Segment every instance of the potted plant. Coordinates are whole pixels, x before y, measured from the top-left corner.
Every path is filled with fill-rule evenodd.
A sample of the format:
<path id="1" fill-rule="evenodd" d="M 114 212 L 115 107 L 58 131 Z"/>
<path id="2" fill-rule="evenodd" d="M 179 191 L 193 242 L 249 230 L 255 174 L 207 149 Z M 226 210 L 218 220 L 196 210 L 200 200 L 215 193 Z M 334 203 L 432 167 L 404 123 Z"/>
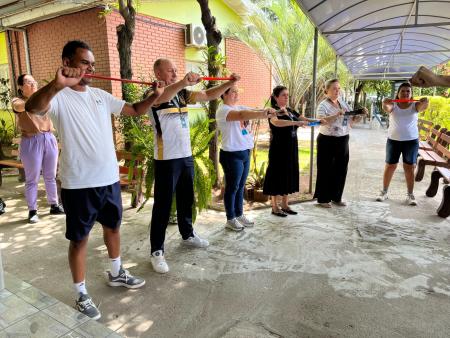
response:
<path id="1" fill-rule="evenodd" d="M 257 202 L 268 202 L 269 196 L 264 194 L 263 191 L 266 167 L 266 163 L 264 160 L 259 167 L 259 168 L 255 165 L 251 173 L 248 178 L 247 183 L 246 189 L 247 199 Z"/>
<path id="2" fill-rule="evenodd" d="M 12 141 L 15 136 L 16 132 L 15 119 L 13 114 L 10 108 L 11 97 L 11 93 L 8 86 L 8 80 L 0 77 L 0 111 L 4 111 L 4 115 L 8 116 L 8 120 L 4 118 L 0 118 L 0 159 L 6 158 L 5 149 L 6 148 L 11 146 Z"/>

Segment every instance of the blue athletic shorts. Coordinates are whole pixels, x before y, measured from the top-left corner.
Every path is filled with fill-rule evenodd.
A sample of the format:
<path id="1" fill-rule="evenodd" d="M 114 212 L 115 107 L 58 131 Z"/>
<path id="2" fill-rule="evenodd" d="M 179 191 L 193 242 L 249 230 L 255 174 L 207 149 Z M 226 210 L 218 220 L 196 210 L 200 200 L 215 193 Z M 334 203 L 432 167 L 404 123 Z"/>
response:
<path id="1" fill-rule="evenodd" d="M 403 163 L 411 165 L 416 164 L 417 160 L 418 153 L 419 147 L 419 140 L 417 139 L 405 141 L 399 141 L 395 140 L 387 139 L 386 148 L 386 164 L 397 164 L 399 161 L 400 155 L 402 155 Z"/>
<path id="2" fill-rule="evenodd" d="M 121 223 L 123 207 L 122 206 L 121 191 L 119 181 L 111 185 L 101 187 L 77 189 L 61 189 L 61 197 L 66 216 L 66 238 L 72 241 L 78 241 L 82 240 L 88 235 L 96 221 L 108 228 L 115 229 L 119 227 Z"/>

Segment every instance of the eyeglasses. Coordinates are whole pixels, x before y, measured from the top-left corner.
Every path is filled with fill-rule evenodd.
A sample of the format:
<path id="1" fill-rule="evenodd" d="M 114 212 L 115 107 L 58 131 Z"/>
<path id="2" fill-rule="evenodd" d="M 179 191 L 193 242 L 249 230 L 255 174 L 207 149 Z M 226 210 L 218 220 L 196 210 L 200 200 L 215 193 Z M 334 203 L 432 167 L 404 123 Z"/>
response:
<path id="1" fill-rule="evenodd" d="M 27 85 L 34 86 L 32 85 L 36 86 L 38 84 L 37 81 L 24 81 L 24 85 L 29 84 Z"/>

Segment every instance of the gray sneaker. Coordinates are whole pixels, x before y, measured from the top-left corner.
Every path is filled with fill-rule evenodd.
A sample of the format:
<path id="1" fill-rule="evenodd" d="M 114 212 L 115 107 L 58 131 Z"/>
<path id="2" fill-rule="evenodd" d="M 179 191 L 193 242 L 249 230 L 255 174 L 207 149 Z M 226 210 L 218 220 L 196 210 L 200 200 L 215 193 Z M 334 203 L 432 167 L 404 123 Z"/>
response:
<path id="1" fill-rule="evenodd" d="M 236 218 L 240 224 L 244 226 L 245 227 L 252 227 L 254 226 L 254 222 L 250 220 L 244 215 L 244 214 Z"/>
<path id="2" fill-rule="evenodd" d="M 225 228 L 235 231 L 240 231 L 244 230 L 244 225 L 241 224 L 237 219 L 238 218 L 233 218 L 235 219 L 227 220 L 227 221 L 225 225 Z"/>
<path id="3" fill-rule="evenodd" d="M 90 296 L 87 294 L 79 293 L 80 296 L 76 303 L 75 307 L 78 311 L 94 320 L 97 320 L 101 318 L 101 313 L 93 302 Z"/>
<path id="4" fill-rule="evenodd" d="M 406 203 L 411 206 L 417 206 L 417 202 L 414 195 L 412 194 L 407 194 Z"/>
<path id="5" fill-rule="evenodd" d="M 128 270 L 124 270 L 121 265 L 118 276 L 115 277 L 114 278 L 108 270 L 108 284 L 113 287 L 118 286 L 122 286 L 127 288 L 134 289 L 139 288 L 145 285 L 145 280 L 141 278 L 137 277 L 131 275 Z"/>

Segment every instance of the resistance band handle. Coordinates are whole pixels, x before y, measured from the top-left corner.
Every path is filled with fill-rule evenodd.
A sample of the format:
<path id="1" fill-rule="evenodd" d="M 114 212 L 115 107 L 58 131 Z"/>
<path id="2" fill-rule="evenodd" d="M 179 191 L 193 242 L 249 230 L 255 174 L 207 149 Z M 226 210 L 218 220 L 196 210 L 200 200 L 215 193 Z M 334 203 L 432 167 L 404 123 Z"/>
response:
<path id="1" fill-rule="evenodd" d="M 320 125 L 320 121 L 310 121 L 312 122 L 308 122 L 307 126 L 316 126 Z"/>

